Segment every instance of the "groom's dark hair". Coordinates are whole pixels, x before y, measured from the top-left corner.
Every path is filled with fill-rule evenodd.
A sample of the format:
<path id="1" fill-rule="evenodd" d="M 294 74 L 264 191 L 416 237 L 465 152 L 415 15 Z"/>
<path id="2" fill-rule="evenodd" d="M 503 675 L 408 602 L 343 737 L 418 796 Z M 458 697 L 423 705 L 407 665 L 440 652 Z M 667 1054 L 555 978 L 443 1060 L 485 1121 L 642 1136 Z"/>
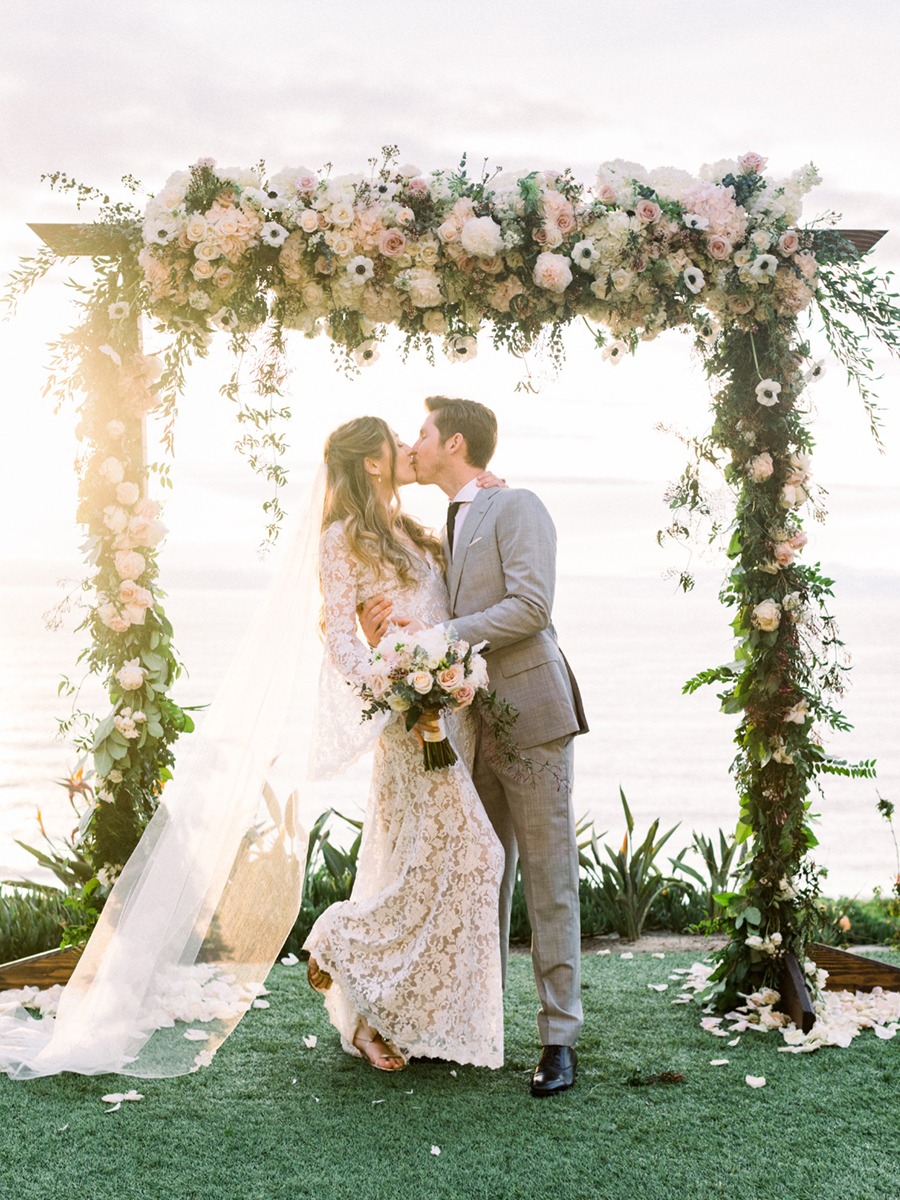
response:
<path id="1" fill-rule="evenodd" d="M 432 396 L 425 399 L 425 407 L 434 417 L 435 424 L 444 442 L 457 433 L 462 434 L 466 444 L 466 459 L 471 465 L 485 468 L 493 455 L 497 445 L 497 421 L 494 413 L 484 405 L 471 400 L 441 396 Z"/>

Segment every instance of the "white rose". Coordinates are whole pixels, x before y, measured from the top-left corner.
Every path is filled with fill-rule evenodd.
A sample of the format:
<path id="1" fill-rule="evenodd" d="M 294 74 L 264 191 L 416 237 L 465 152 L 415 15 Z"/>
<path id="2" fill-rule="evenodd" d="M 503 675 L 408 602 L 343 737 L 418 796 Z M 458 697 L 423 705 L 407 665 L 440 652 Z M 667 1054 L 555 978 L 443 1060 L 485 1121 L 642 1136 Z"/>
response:
<path id="1" fill-rule="evenodd" d="M 410 707 L 410 702 L 396 693 L 391 693 L 387 699 L 388 705 L 392 711 L 402 713 L 407 711 Z"/>
<path id="2" fill-rule="evenodd" d="M 431 691 L 433 684 L 433 679 L 429 671 L 414 672 L 407 676 L 406 682 L 415 689 L 417 693 L 424 695 Z"/>
<path id="3" fill-rule="evenodd" d="M 502 233 L 501 227 L 489 216 L 471 218 L 463 224 L 460 234 L 461 243 L 466 252 L 470 255 L 487 258 L 500 254 L 503 248 Z"/>
<path id="4" fill-rule="evenodd" d="M 129 518 L 126 510 L 118 506 L 106 506 L 103 511 L 103 523 L 113 534 L 120 534 L 127 527 Z"/>
<path id="5" fill-rule="evenodd" d="M 140 689 L 144 681 L 145 671 L 141 666 L 138 657 L 127 661 L 121 669 L 116 673 L 115 677 L 124 691 L 131 691 Z"/>
<path id="6" fill-rule="evenodd" d="M 435 272 L 424 267 L 410 269 L 406 274 L 409 296 L 413 305 L 418 308 L 433 308 L 442 304 L 444 298 L 441 292 L 439 278 Z"/>
<path id="7" fill-rule="evenodd" d="M 116 498 L 120 504 L 129 506 L 135 504 L 138 500 L 140 496 L 140 490 L 137 484 L 133 482 L 128 481 L 117 484 L 116 491 Z"/>
<path id="8" fill-rule="evenodd" d="M 203 242 L 207 234 L 208 228 L 207 222 L 202 215 L 196 214 L 188 218 L 184 226 L 184 232 L 187 239 L 194 243 L 199 243 Z"/>
<path id="9" fill-rule="evenodd" d="M 781 618 L 781 607 L 774 599 L 769 598 L 757 604 L 753 609 L 751 617 L 753 625 L 765 632 L 771 632 L 776 630 L 779 626 Z"/>
<path id="10" fill-rule="evenodd" d="M 141 576 L 147 567 L 145 557 L 133 550 L 124 550 L 116 552 L 114 560 L 116 572 L 122 580 L 134 580 Z"/>
<path id="11" fill-rule="evenodd" d="M 316 232 L 319 228 L 319 218 L 318 213 L 314 210 L 307 208 L 301 212 L 299 219 L 299 226 L 302 231 L 308 234 Z"/>
<path id="12" fill-rule="evenodd" d="M 99 474 L 109 483 L 115 485 L 121 483 L 124 478 L 124 466 L 116 457 L 111 456 L 106 458 L 99 468 Z"/>
<path id="13" fill-rule="evenodd" d="M 550 252 L 543 252 L 538 257 L 534 267 L 533 278 L 536 285 L 541 288 L 559 294 L 563 293 L 572 281 L 572 274 L 570 261 L 567 256 L 557 254 Z"/>

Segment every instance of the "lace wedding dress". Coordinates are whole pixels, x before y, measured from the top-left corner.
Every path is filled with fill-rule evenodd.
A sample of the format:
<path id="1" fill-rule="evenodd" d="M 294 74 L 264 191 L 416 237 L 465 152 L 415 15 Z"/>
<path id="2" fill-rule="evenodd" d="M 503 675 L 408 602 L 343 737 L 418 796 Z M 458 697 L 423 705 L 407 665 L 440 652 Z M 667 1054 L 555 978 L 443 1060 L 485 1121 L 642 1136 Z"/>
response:
<path id="1" fill-rule="evenodd" d="M 351 1040 L 362 1017 L 405 1056 L 424 1056 L 493 1067 L 503 1065 L 503 1022 L 498 925 L 498 891 L 503 868 L 503 851 L 484 812 L 464 761 L 471 761 L 471 717 L 459 713 L 449 733 L 462 760 L 449 769 L 425 772 L 420 745 L 397 714 L 386 723 L 376 744 L 373 775 L 352 899 L 334 904 L 317 920 L 305 946 L 334 980 L 324 997 L 329 1014 L 347 1052 L 357 1054 Z M 352 556 L 340 521 L 322 534 L 320 561 L 327 649 L 332 663 L 346 680 L 355 681 L 368 653 L 357 636 L 356 607 L 379 592 L 393 599 L 394 611 L 432 626 L 449 618 L 443 574 L 435 562 L 419 560 L 412 585 L 375 573 Z"/>

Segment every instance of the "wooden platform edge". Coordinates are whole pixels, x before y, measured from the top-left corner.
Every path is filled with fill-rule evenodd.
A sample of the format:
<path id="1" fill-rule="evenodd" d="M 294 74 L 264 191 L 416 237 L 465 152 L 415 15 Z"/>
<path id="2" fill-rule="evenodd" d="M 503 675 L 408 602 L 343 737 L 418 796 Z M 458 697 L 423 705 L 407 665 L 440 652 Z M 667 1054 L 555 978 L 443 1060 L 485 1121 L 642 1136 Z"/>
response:
<path id="1" fill-rule="evenodd" d="M 784 956 L 781 986 L 781 1010 L 790 1016 L 795 1026 L 805 1033 L 810 1032 L 816 1020 L 816 1016 L 811 997 L 802 971 L 794 954 L 790 952 Z"/>
<path id="2" fill-rule="evenodd" d="M 865 956 L 845 951 L 820 943 L 809 943 L 806 951 L 817 967 L 828 971 L 828 978 L 825 985 L 826 990 L 855 990 L 868 991 L 876 987 L 892 991 L 900 991 L 900 968 Z"/>
<path id="3" fill-rule="evenodd" d="M 0 990 L 10 990 L 33 986 L 44 988 L 67 983 L 73 972 L 81 953 L 79 948 L 70 947 L 51 950 L 0 965 Z"/>

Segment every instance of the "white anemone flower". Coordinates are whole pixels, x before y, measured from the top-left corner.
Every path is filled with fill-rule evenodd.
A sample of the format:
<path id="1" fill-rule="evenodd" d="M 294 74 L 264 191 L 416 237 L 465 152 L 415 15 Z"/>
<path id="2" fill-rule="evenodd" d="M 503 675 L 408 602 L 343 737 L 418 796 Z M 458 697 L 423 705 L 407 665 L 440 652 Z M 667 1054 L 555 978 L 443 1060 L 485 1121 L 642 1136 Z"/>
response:
<path id="1" fill-rule="evenodd" d="M 770 254 L 759 254 L 750 267 L 750 273 L 756 278 L 769 278 L 774 277 L 778 267 L 778 261 L 776 257 Z"/>
<path id="2" fill-rule="evenodd" d="M 363 367 L 372 365 L 379 359 L 379 351 L 377 342 L 373 339 L 369 339 L 358 346 L 354 351 L 354 358 L 358 366 Z"/>
<path id="3" fill-rule="evenodd" d="M 279 247 L 284 243 L 288 236 L 288 230 L 275 221 L 271 221 L 264 224 L 260 232 L 260 237 L 262 241 L 271 246 L 275 247 Z"/>
<path id="4" fill-rule="evenodd" d="M 626 344 L 620 340 L 615 340 L 604 347 L 601 353 L 601 359 L 609 362 L 613 365 L 618 365 L 623 359 L 628 349 Z"/>
<path id="5" fill-rule="evenodd" d="M 691 213 L 685 213 L 683 219 L 687 228 L 698 231 L 705 230 L 709 224 L 709 219 L 702 215 Z"/>
<path id="6" fill-rule="evenodd" d="M 145 222 L 143 233 L 146 244 L 166 245 L 177 237 L 179 231 L 177 222 L 160 219 Z"/>
<path id="7" fill-rule="evenodd" d="M 803 376 L 803 382 L 808 383 L 817 382 L 823 378 L 826 373 L 825 361 L 820 359 L 812 362 Z"/>
<path id="8" fill-rule="evenodd" d="M 362 255 L 358 255 L 348 262 L 346 269 L 347 273 L 355 283 L 360 284 L 365 283 L 374 276 L 374 264 L 372 259 Z"/>
<path id="9" fill-rule="evenodd" d="M 130 316 L 130 303 L 123 301 L 119 301 L 110 304 L 108 310 L 108 316 L 110 320 L 121 320 Z"/>
<path id="10" fill-rule="evenodd" d="M 460 335 L 449 338 L 445 346 L 445 353 L 451 362 L 458 362 L 469 361 L 477 357 L 477 342 L 474 336 L 468 335 Z"/>
<path id="11" fill-rule="evenodd" d="M 596 249 L 592 240 L 588 239 L 584 239 L 576 244 L 571 250 L 570 255 L 573 264 L 585 271 L 597 260 L 598 256 Z"/>
<path id="12" fill-rule="evenodd" d="M 705 278 L 702 271 L 694 265 L 685 269 L 682 277 L 687 288 L 694 294 L 699 294 L 705 284 Z"/>
<path id="13" fill-rule="evenodd" d="M 771 407 L 778 403 L 779 395 L 781 388 L 781 384 L 771 379 L 764 379 L 757 385 L 755 390 L 758 403 L 766 407 Z"/>

